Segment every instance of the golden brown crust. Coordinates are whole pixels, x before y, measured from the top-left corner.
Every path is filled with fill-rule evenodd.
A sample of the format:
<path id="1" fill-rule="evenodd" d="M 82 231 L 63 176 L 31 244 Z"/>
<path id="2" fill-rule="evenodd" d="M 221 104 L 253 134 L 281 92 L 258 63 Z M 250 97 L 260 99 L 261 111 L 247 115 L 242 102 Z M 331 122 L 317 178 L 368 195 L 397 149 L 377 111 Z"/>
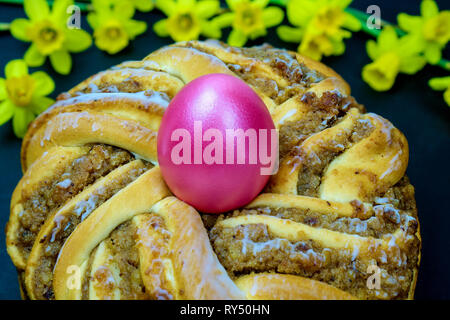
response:
<path id="1" fill-rule="evenodd" d="M 169 197 L 157 203 L 152 209 L 154 213 L 163 217 L 166 223 L 168 230 L 171 234 L 170 246 L 166 249 L 171 253 L 170 257 L 173 265 L 173 275 L 179 288 L 183 288 L 183 294 L 179 294 L 179 298 L 195 300 L 200 299 L 241 299 L 243 296 L 217 259 L 211 247 L 210 243 L 199 214 L 193 208 L 174 197 Z"/>
<path id="2" fill-rule="evenodd" d="M 140 160 L 135 160 L 121 167 L 95 182 L 69 201 L 62 207 L 49 216 L 43 226 L 41 227 L 27 261 L 24 280 L 30 299 L 37 299 L 41 298 L 37 286 L 39 273 L 45 272 L 44 267 L 50 262 L 47 260 L 55 258 L 46 250 L 51 250 L 54 245 L 58 234 L 63 233 L 67 227 L 75 228 L 73 216 L 74 214 L 81 224 L 98 206 L 97 204 L 99 196 L 104 194 L 116 184 L 120 181 L 131 175 L 133 171 L 138 171 L 144 168 L 144 163 Z M 85 208 L 82 212 L 80 211 Z"/>
<path id="3" fill-rule="evenodd" d="M 54 289 L 56 299 L 70 299 L 79 298 L 81 293 L 81 288 L 70 289 L 67 285 L 67 281 L 70 276 L 67 272 L 71 266 L 77 266 L 82 269 L 86 263 L 92 250 L 113 231 L 115 227 L 124 222 L 139 214 L 144 213 L 156 202 L 170 194 L 170 192 L 162 179 L 159 167 L 155 167 L 144 174 L 94 211 L 83 223 L 79 225 L 66 242 L 60 253 L 54 272 Z M 143 197 L 141 192 L 147 188 L 151 188 L 152 192 Z"/>
<path id="4" fill-rule="evenodd" d="M 241 277 L 236 280 L 236 284 L 242 291 L 246 292 L 247 299 L 256 300 L 355 300 L 355 297 L 341 290 L 321 282 L 297 276 L 280 274 L 261 273 L 246 275 Z"/>
<path id="5" fill-rule="evenodd" d="M 25 269 L 27 259 L 22 250 L 18 247 L 19 227 L 19 216 L 23 210 L 22 199 L 24 198 L 39 186 L 42 182 L 51 177 L 62 168 L 66 166 L 79 156 L 86 153 L 89 148 L 83 147 L 69 147 L 71 148 L 55 147 L 52 151 L 42 155 L 30 168 L 19 182 L 14 191 L 11 201 L 11 210 L 10 217 L 6 229 L 6 235 L 7 251 L 16 267 L 21 270 Z"/>

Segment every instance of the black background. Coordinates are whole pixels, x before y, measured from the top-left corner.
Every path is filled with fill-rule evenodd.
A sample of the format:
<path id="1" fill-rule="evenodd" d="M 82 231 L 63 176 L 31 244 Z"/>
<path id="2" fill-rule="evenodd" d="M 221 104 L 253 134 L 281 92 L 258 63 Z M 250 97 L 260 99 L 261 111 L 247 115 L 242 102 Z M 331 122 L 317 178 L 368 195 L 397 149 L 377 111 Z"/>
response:
<path id="1" fill-rule="evenodd" d="M 379 114 L 393 122 L 405 135 L 409 141 L 410 157 L 407 173 L 415 188 L 423 241 L 422 260 L 416 292 L 416 299 L 450 299 L 450 213 L 448 201 L 450 201 L 449 185 L 450 133 L 450 109 L 443 100 L 441 92 L 432 91 L 427 84 L 428 78 L 449 75 L 438 67 L 428 66 L 414 76 L 400 75 L 390 92 L 378 93 L 374 91 L 363 82 L 360 75 L 362 67 L 370 61 L 365 50 L 365 42 L 371 37 L 359 31 L 346 41 L 347 49 L 343 56 L 325 58 L 323 61 L 343 76 L 352 87 L 352 93 L 358 101 L 366 106 L 369 111 Z M 118 54 L 111 56 L 101 51 L 94 46 L 82 53 L 73 55 L 73 68 L 70 76 L 61 76 L 52 71 L 48 61 L 41 69 L 49 73 L 55 81 L 56 88 L 52 96 L 69 89 L 94 73 L 126 60 L 141 59 L 159 47 L 172 43 L 170 38 L 158 38 L 151 29 L 152 24 L 164 16 L 157 10 L 150 13 L 137 13 L 135 19 L 147 21 L 148 31 L 133 41 L 130 46 Z M 0 299 L 20 299 L 15 269 L 6 252 L 4 228 L 8 219 L 10 198 L 13 190 L 22 175 L 20 167 L 20 151 L 21 141 L 15 137 L 10 122 L 0 127 L 0 273 Z M 400 12 L 418 15 L 420 1 L 404 0 L 400 1 L 362 0 L 355 0 L 352 7 L 365 11 L 368 6 L 375 4 L 381 8 L 382 19 L 392 22 L 396 22 L 396 15 Z M 0 76 L 3 76 L 3 68 L 9 60 L 22 58 L 29 45 L 14 38 L 7 32 L 0 32 Z M 0 5 L 0 22 L 9 22 L 18 17 L 25 17 L 23 10 L 20 6 Z M 247 43 L 247 46 L 267 42 L 277 47 L 296 50 L 296 44 L 285 43 L 278 39 L 274 30 L 270 30 L 267 38 Z M 450 10 L 450 1 L 436 1 L 441 9 Z M 84 15 L 82 27 L 91 32 Z M 448 47 L 444 55 L 450 58 Z"/>

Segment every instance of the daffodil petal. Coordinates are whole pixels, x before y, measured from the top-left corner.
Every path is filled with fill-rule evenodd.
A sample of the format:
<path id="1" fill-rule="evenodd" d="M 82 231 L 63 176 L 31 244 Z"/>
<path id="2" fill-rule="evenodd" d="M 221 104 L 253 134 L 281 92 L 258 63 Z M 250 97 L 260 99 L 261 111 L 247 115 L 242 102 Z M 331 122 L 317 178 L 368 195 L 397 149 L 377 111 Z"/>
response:
<path id="1" fill-rule="evenodd" d="M 429 80 L 429 86 L 434 90 L 440 91 L 443 90 L 448 89 L 446 88 L 450 87 L 450 76 L 446 76 L 448 77 L 433 78 Z"/>
<path id="2" fill-rule="evenodd" d="M 216 0 L 204 0 L 196 3 L 195 10 L 196 14 L 201 18 L 205 19 L 209 18 L 218 12 L 218 10 L 220 7 L 219 2 Z"/>
<path id="3" fill-rule="evenodd" d="M 36 21 L 42 20 L 42 19 L 46 18 L 49 14 L 49 7 L 46 1 L 44 0 L 25 0 L 24 3 L 24 8 L 25 12 L 30 19 Z"/>
<path id="4" fill-rule="evenodd" d="M 382 53 L 386 52 L 390 50 L 396 46 L 398 40 L 396 32 L 394 28 L 390 26 L 385 26 L 387 27 L 384 27 L 378 38 L 378 42 L 379 48 Z"/>
<path id="5" fill-rule="evenodd" d="M 439 12 L 438 6 L 434 0 L 423 0 L 421 3 L 420 10 L 421 8 L 421 15 L 425 18 L 430 18 L 438 14 Z"/>
<path id="6" fill-rule="evenodd" d="M 0 126 L 7 122 L 8 121 L 13 117 L 14 113 L 14 104 L 10 101 L 12 100 L 7 100 L 0 103 Z"/>
<path id="7" fill-rule="evenodd" d="M 322 53 L 321 51 L 317 49 L 313 49 L 310 47 L 303 45 L 306 42 L 302 41 L 299 46 L 298 48 L 298 52 L 302 55 L 306 56 L 314 60 L 319 61 L 322 59 Z"/>
<path id="8" fill-rule="evenodd" d="M 0 101 L 1 101 L 5 100 L 8 96 L 8 94 L 6 88 L 6 83 L 4 78 L 0 78 Z"/>
<path id="9" fill-rule="evenodd" d="M 328 56 L 332 54 L 333 55 L 342 55 L 345 51 L 345 44 L 343 40 L 338 40 L 340 41 L 331 41 L 332 45 L 332 52 L 329 54 L 326 53 L 327 57 Z"/>
<path id="10" fill-rule="evenodd" d="M 201 23 L 202 27 L 202 34 L 206 37 L 210 38 L 217 39 L 221 37 L 221 30 L 218 26 L 211 22 L 205 21 Z"/>
<path id="11" fill-rule="evenodd" d="M 365 82 L 376 91 L 386 91 L 390 89 L 393 85 L 397 76 L 400 60 L 396 54 L 392 53 L 388 53 L 383 55 L 379 58 L 373 62 L 363 67 L 362 73 L 362 77 Z"/>
<path id="12" fill-rule="evenodd" d="M 28 67 L 25 61 L 20 59 L 15 59 L 17 60 L 12 60 L 8 62 L 5 68 L 5 75 L 7 79 L 9 79 L 15 77 L 20 77 L 28 74 Z"/>
<path id="13" fill-rule="evenodd" d="M 38 71 L 31 74 L 31 77 L 35 80 L 35 84 L 34 95 L 41 96 L 45 96 L 53 92 L 54 88 L 55 88 L 55 84 L 51 77 L 46 73 L 42 71 Z"/>
<path id="14" fill-rule="evenodd" d="M 158 21 L 153 25 L 153 29 L 156 34 L 160 37 L 165 37 L 169 36 L 169 33 L 167 29 L 167 19 L 163 19 Z"/>
<path id="15" fill-rule="evenodd" d="M 343 27 L 344 27 L 354 32 L 359 31 L 361 28 L 361 22 L 357 18 L 352 15 L 348 13 L 344 12 L 345 16 L 345 21 L 344 19 Z"/>
<path id="16" fill-rule="evenodd" d="M 235 13 L 231 12 L 229 12 L 220 15 L 212 19 L 211 22 L 220 28 L 224 28 L 229 26 L 232 24 L 235 17 Z"/>
<path id="17" fill-rule="evenodd" d="M 40 52 L 35 44 L 33 42 L 24 55 L 24 59 L 29 66 L 33 67 L 37 67 L 42 65 L 45 61 L 46 56 L 40 53 Z"/>
<path id="18" fill-rule="evenodd" d="M 267 35 L 267 30 L 265 28 L 261 28 L 261 29 L 254 30 L 254 31 L 247 35 L 251 40 L 258 39 L 256 38 L 262 37 L 266 35 Z"/>
<path id="19" fill-rule="evenodd" d="M 436 43 L 429 43 L 425 48 L 424 54 L 426 59 L 430 64 L 434 64 L 438 63 L 442 56 L 441 51 L 440 45 Z"/>
<path id="20" fill-rule="evenodd" d="M 68 8 L 71 5 L 73 5 L 73 0 L 57 0 L 53 3 L 52 8 L 52 10 L 51 15 L 55 22 L 61 23 L 65 23 L 67 18 L 69 17 Z"/>
<path id="21" fill-rule="evenodd" d="M 27 30 L 30 26 L 31 24 L 29 20 L 21 18 L 17 19 L 15 19 L 11 24 L 10 29 L 12 36 L 22 41 L 30 41 L 30 39 L 28 35 L 27 34 Z"/>
<path id="22" fill-rule="evenodd" d="M 29 123 L 34 120 L 34 116 L 32 112 L 27 109 L 23 108 L 15 108 L 13 119 L 13 128 L 14 132 L 17 137 L 22 138 L 24 137 L 28 128 Z"/>
<path id="23" fill-rule="evenodd" d="M 126 31 L 130 38 L 131 39 L 133 39 L 137 36 L 143 33 L 147 30 L 147 26 L 146 22 L 142 21 L 132 20 L 128 20 L 124 25 Z"/>
<path id="24" fill-rule="evenodd" d="M 450 85 L 449 88 L 445 91 L 443 96 L 445 101 L 449 107 L 450 105 Z"/>
<path id="25" fill-rule="evenodd" d="M 421 29 L 422 20 L 421 17 L 416 16 L 412 16 L 405 13 L 400 13 L 397 17 L 398 23 L 401 29 L 406 30 L 404 31 L 412 32 L 417 31 Z"/>
<path id="26" fill-rule="evenodd" d="M 176 10 L 176 5 L 174 1 L 172 0 L 156 0 L 156 7 L 160 10 L 167 16 L 171 16 Z"/>
<path id="27" fill-rule="evenodd" d="M 335 1 L 337 6 L 344 9 L 345 8 L 349 6 L 352 2 L 354 0 L 337 0 Z"/>
<path id="28" fill-rule="evenodd" d="M 73 52 L 81 52 L 85 50 L 90 47 L 92 43 L 92 39 L 89 33 L 84 30 L 80 29 L 70 29 L 66 31 L 65 47 L 68 51 Z"/>
<path id="29" fill-rule="evenodd" d="M 296 28 L 284 25 L 277 27 L 277 34 L 281 40 L 285 41 L 286 42 L 292 42 L 297 43 L 301 40 L 303 33 L 301 28 Z"/>
<path id="30" fill-rule="evenodd" d="M 92 29 L 96 29 L 100 26 L 98 14 L 94 12 L 92 12 L 87 15 L 87 20 Z"/>
<path id="31" fill-rule="evenodd" d="M 370 40 L 366 42 L 366 48 L 368 55 L 372 60 L 376 60 L 380 55 L 377 44 L 374 40 Z"/>
<path id="32" fill-rule="evenodd" d="M 298 27 L 306 26 L 311 19 L 315 14 L 318 8 L 317 3 L 312 0 L 307 1 L 297 0 L 292 0 L 287 3 L 286 10 L 288 19 L 291 24 Z"/>
<path id="33" fill-rule="evenodd" d="M 398 54 L 402 56 L 409 56 L 418 54 L 422 53 L 426 46 L 427 45 L 424 40 L 420 35 L 414 33 L 410 33 L 400 38 L 397 46 L 396 47 Z"/>
<path id="34" fill-rule="evenodd" d="M 110 9 L 111 1 L 112 0 L 92 0 L 92 4 L 96 11 L 105 11 L 109 9 Z"/>
<path id="35" fill-rule="evenodd" d="M 400 62 L 400 66 L 399 71 L 408 74 L 414 74 L 421 70 L 426 64 L 426 59 L 421 56 L 417 55 L 414 56 L 404 57 L 403 56 Z"/>
<path id="36" fill-rule="evenodd" d="M 261 8 L 264 8 L 269 4 L 270 0 L 253 0 L 252 3 Z"/>
<path id="37" fill-rule="evenodd" d="M 196 2 L 196 0 L 178 0 L 178 4 L 185 7 L 190 8 L 194 6 Z"/>
<path id="38" fill-rule="evenodd" d="M 134 16 L 135 10 L 133 4 L 129 1 L 116 1 L 114 6 L 112 9 L 112 14 L 115 16 L 121 17 L 121 19 L 126 20 L 130 19 Z"/>
<path id="39" fill-rule="evenodd" d="M 148 12 L 152 10 L 154 6 L 153 1 L 154 0 L 135 0 L 134 2 L 137 9 L 140 11 L 144 12 Z"/>
<path id="40" fill-rule="evenodd" d="M 50 56 L 50 60 L 52 65 L 55 70 L 56 71 L 61 74 L 66 75 L 70 72 L 72 65 L 72 60 L 70 55 L 67 50 L 60 50 L 53 52 Z"/>
<path id="41" fill-rule="evenodd" d="M 264 25 L 269 28 L 275 26 L 279 24 L 283 21 L 284 15 L 284 14 L 283 10 L 277 7 L 270 7 L 263 10 L 263 15 Z"/>
<path id="42" fill-rule="evenodd" d="M 55 101 L 52 99 L 48 97 L 40 96 L 34 96 L 32 100 L 32 104 L 31 106 L 33 113 L 37 115 L 43 112 L 48 109 L 48 107 L 52 105 Z"/>
<path id="43" fill-rule="evenodd" d="M 230 32 L 230 34 L 227 41 L 229 45 L 233 46 L 242 47 L 247 42 L 247 38 L 245 34 L 238 30 L 234 29 Z"/>
<path id="44" fill-rule="evenodd" d="M 236 4 L 240 3 L 241 2 L 243 1 L 241 0 L 226 0 L 226 3 L 228 7 L 232 10 L 235 10 L 236 6 Z"/>

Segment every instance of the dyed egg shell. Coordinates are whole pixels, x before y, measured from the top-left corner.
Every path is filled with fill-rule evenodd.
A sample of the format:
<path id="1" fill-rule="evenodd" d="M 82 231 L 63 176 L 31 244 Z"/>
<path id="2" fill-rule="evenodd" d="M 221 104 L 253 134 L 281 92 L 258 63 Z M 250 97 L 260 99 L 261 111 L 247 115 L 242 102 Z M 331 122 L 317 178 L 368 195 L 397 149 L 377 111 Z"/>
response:
<path id="1" fill-rule="evenodd" d="M 244 149 L 238 144 L 239 139 L 229 139 L 227 144 L 227 130 L 238 134 L 237 129 L 247 130 L 252 128 L 256 134 L 258 151 L 261 143 L 274 160 L 274 152 L 278 161 L 278 138 L 274 139 L 272 133 L 276 133 L 273 121 L 265 104 L 253 90 L 239 78 L 224 74 L 209 74 L 193 80 L 180 90 L 170 103 L 163 117 L 158 134 L 158 160 L 162 174 L 170 190 L 179 198 L 202 212 L 211 213 L 220 213 L 241 207 L 252 201 L 261 191 L 268 181 L 270 174 L 262 174 L 261 169 L 269 167 L 267 161 L 263 164 L 254 148 L 250 149 L 249 139 L 245 140 L 247 145 Z M 267 132 L 266 140 L 259 135 L 260 129 Z"/>

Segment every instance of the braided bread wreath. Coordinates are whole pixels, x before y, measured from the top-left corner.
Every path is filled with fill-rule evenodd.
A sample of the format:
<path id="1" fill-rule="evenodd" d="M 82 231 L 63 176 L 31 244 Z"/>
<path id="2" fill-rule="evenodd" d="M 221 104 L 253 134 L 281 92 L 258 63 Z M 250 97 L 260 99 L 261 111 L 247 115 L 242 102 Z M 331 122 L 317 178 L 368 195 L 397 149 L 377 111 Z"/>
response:
<path id="1" fill-rule="evenodd" d="M 33 299 L 391 299 L 413 298 L 419 263 L 421 243 L 413 188 L 405 175 L 408 159 L 408 144 L 403 134 L 389 122 L 376 114 L 369 113 L 351 97 L 349 85 L 336 73 L 324 65 L 294 53 L 264 45 L 251 48 L 235 48 L 216 41 L 175 43 L 156 51 L 141 61 L 126 62 L 91 77 L 60 97 L 55 104 L 32 123 L 23 142 L 21 157 L 24 175 L 12 195 L 10 219 L 7 228 L 7 249 L 18 271 L 23 297 Z M 208 73 L 224 73 L 240 77 L 253 88 L 266 104 L 280 133 L 280 168 L 260 195 L 244 208 L 222 215 L 199 214 L 195 209 L 171 195 L 163 180 L 157 163 L 156 136 L 163 113 L 171 98 L 189 81 Z M 368 279 L 373 273 L 379 276 L 379 286 L 368 286 Z"/>

